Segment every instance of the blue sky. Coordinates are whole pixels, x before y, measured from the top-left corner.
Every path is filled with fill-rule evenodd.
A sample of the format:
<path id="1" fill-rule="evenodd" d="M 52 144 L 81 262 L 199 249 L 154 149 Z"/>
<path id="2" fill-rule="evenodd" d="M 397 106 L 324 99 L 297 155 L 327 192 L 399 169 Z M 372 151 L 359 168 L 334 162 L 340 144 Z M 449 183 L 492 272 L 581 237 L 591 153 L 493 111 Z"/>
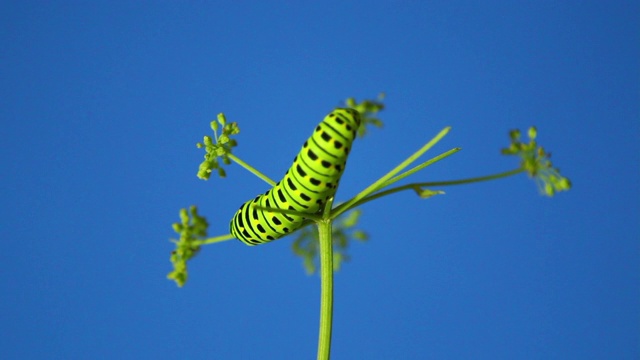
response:
<path id="1" fill-rule="evenodd" d="M 285 172 L 299 147 L 323 116 L 347 97 L 370 98 L 386 91 L 385 127 L 356 142 L 337 197 L 344 200 L 379 177 L 448 125 L 453 130 L 430 154 L 459 146 L 464 150 L 418 174 L 413 181 L 437 181 L 489 174 L 517 167 L 516 160 L 499 156 L 499 149 L 508 143 L 507 130 L 537 125 L 540 143 L 553 153 L 554 163 L 573 181 L 574 189 L 551 199 L 539 195 L 533 182 L 523 176 L 468 186 L 445 188 L 447 194 L 423 201 L 408 193 L 365 204 L 360 225 L 372 236 L 370 242 L 351 246 L 352 260 L 336 275 L 333 359 L 637 359 L 640 355 L 640 83 L 640 5 L 637 1 L 341 2 L 4 2 L 0 4 L 0 115 L 3 130 L 0 223 L 6 246 L 0 256 L 4 273 L 0 295 L 0 357 L 4 359 L 303 359 L 315 357 L 319 300 L 319 278 L 305 275 L 299 259 L 291 255 L 291 237 L 253 248 L 234 241 L 206 247 L 190 265 L 190 282 L 181 290 L 168 280 L 171 228 L 180 208 L 196 203 L 209 220 L 211 236 L 227 232 L 228 221 L 241 203 L 266 190 L 265 184 L 237 166 L 230 166 L 226 180 L 200 181 L 195 175 L 203 153 L 193 145 L 210 132 L 208 124 L 221 111 L 242 127 L 236 154 L 275 179 Z"/>

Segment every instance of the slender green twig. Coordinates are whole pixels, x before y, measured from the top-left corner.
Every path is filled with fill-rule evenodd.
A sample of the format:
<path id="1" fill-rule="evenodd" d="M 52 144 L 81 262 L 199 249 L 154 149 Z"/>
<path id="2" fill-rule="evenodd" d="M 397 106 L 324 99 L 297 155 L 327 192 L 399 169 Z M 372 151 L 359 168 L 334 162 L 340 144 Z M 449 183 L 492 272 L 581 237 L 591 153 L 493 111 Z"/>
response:
<path id="1" fill-rule="evenodd" d="M 236 238 L 234 236 L 230 234 L 225 234 L 227 235 L 223 235 L 205 239 L 192 241 L 191 244 L 193 246 L 198 246 L 211 244 L 231 240 Z"/>
<path id="2" fill-rule="evenodd" d="M 446 186 L 466 184 L 487 181 L 512 176 L 527 171 L 523 168 L 519 168 L 495 174 L 478 177 L 475 177 L 466 179 L 452 180 L 433 182 L 419 183 L 415 184 L 423 187 Z"/>
<path id="3" fill-rule="evenodd" d="M 234 155 L 230 153 L 229 152 L 228 156 L 230 159 L 237 163 L 241 166 L 269 184 L 272 187 L 276 185 L 276 182 L 271 179 L 250 165 L 245 162 Z"/>
<path id="4" fill-rule="evenodd" d="M 417 166 L 401 174 L 390 179 L 381 186 L 380 189 L 384 188 L 398 181 L 419 171 L 428 166 L 449 156 L 461 150 L 461 148 L 454 148 L 446 152 L 424 162 Z"/>
<path id="5" fill-rule="evenodd" d="M 332 208 L 334 200 L 334 197 L 332 196 L 328 198 L 327 201 L 324 206 L 323 213 L 323 218 L 325 219 L 329 219 L 329 218 Z"/>
<path id="6" fill-rule="evenodd" d="M 353 204 L 351 207 L 354 208 L 375 199 L 405 190 L 411 190 L 426 187 L 446 186 L 459 185 L 478 182 L 493 180 L 515 175 L 527 171 L 523 168 L 518 168 L 513 170 L 486 176 L 464 179 L 433 182 L 413 183 L 393 188 L 370 195 Z"/>
<path id="7" fill-rule="evenodd" d="M 351 199 L 335 209 L 332 213 L 331 218 L 335 218 L 347 210 L 353 207 L 354 204 L 383 187 L 385 183 L 391 179 L 405 168 L 415 161 L 445 136 L 450 131 L 451 127 L 447 127 L 442 130 L 432 139 L 417 151 L 397 166 L 364 190 Z"/>
<path id="8" fill-rule="evenodd" d="M 328 219 L 317 222 L 319 234 L 320 265 L 321 285 L 320 323 L 319 328 L 318 351 L 317 360 L 329 360 L 330 356 L 332 327 L 333 303 L 333 259 L 332 234 L 332 219 Z"/>

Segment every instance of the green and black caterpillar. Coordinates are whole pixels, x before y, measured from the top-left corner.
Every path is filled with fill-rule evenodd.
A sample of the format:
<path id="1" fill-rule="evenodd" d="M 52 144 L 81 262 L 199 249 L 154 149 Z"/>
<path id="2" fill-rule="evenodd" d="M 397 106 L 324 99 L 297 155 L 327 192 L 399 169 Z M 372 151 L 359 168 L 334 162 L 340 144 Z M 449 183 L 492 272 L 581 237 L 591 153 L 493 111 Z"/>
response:
<path id="1" fill-rule="evenodd" d="M 243 204 L 235 214 L 230 223 L 230 231 L 233 236 L 248 245 L 256 245 L 277 239 L 299 228 L 305 220 L 303 216 L 278 213 L 256 208 L 256 207 L 294 210 L 302 213 L 315 214 L 322 210 L 328 199 L 334 196 L 346 164 L 347 157 L 361 122 L 360 114 L 355 109 L 341 108 L 333 111 L 325 117 L 302 147 L 283 179 L 265 193 Z"/>

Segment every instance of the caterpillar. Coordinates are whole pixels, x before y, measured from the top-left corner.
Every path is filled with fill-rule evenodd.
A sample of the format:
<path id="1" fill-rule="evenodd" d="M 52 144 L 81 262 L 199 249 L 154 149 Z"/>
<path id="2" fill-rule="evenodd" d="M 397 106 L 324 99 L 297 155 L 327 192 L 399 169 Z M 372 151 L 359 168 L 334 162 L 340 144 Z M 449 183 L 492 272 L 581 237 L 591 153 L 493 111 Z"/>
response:
<path id="1" fill-rule="evenodd" d="M 230 223 L 230 231 L 233 236 L 248 245 L 257 245 L 277 239 L 300 228 L 304 220 L 303 216 L 271 212 L 255 208 L 258 206 L 267 208 L 286 209 L 309 214 L 315 214 L 322 210 L 328 199 L 334 196 L 346 164 L 347 157 L 361 122 L 360 114 L 355 109 L 339 108 L 328 114 L 305 143 L 280 182 L 264 193 L 246 202 L 237 210 Z"/>

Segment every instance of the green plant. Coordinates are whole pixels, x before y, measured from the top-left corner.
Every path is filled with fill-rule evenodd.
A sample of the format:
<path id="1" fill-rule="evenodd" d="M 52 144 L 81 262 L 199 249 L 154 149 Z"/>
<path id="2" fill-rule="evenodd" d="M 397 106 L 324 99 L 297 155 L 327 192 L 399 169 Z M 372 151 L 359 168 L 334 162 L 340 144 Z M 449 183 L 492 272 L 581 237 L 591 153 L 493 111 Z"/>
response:
<path id="1" fill-rule="evenodd" d="M 247 211 L 256 211 L 263 215 L 290 215 L 296 220 L 294 231 L 299 228 L 293 247 L 294 254 L 301 257 L 307 273 L 312 274 L 320 267 L 321 289 L 321 303 L 318 359 L 328 359 L 330 354 L 333 295 L 333 272 L 339 269 L 342 262 L 348 260 L 349 256 L 346 252 L 351 239 L 364 241 L 369 237 L 365 232 L 355 228 L 361 212 L 355 208 L 365 203 L 400 191 L 411 190 L 423 199 L 444 193 L 434 188 L 493 180 L 522 173 L 526 173 L 535 180 L 544 195 L 553 196 L 556 192 L 569 190 L 571 185 L 568 179 L 560 175 L 559 170 L 553 167 L 548 154 L 535 140 L 537 133 L 535 127 L 528 130 L 529 142 L 524 144 L 520 139 L 521 135 L 517 129 L 510 132 L 511 144 L 501 152 L 505 155 L 514 155 L 520 158 L 520 165 L 513 170 L 485 176 L 456 180 L 433 182 L 420 182 L 391 187 L 397 182 L 461 150 L 454 148 L 411 167 L 424 153 L 430 149 L 450 131 L 447 126 L 417 151 L 386 174 L 350 199 L 334 207 L 333 191 L 313 199 L 320 205 L 309 212 L 288 208 L 284 209 L 277 206 L 276 202 L 247 202 L 243 207 Z M 167 276 L 181 286 L 188 280 L 187 262 L 199 252 L 202 246 L 235 238 L 230 234 L 207 238 L 208 223 L 205 218 L 199 215 L 195 206 L 191 206 L 189 210 L 181 208 L 180 215 L 181 222 L 173 225 L 174 231 L 179 234 L 179 240 L 173 240 L 177 246 L 171 255 L 174 270 Z M 220 114 L 217 120 L 211 122 L 214 137 L 206 136 L 197 146 L 205 150 L 205 156 L 197 174 L 199 178 L 207 180 L 214 171 L 221 177 L 227 176 L 222 166 L 236 162 L 278 190 L 278 184 L 231 153 L 237 143 L 232 137 L 240 132 L 236 123 L 228 123 L 224 115 Z M 365 135 L 367 126 L 382 127 L 382 122 L 376 115 L 384 108 L 382 95 L 375 100 L 368 100 L 358 103 L 352 98 L 346 100 L 347 107 L 357 110 L 363 119 L 357 133 L 361 136 Z M 282 231 L 268 234 L 274 238 L 282 236 L 290 231 Z M 341 174 L 341 169 L 330 183 L 337 183 Z M 335 163 L 340 164 L 347 159 L 345 153 L 343 158 Z M 306 225 L 316 224 L 317 232 Z M 339 222 L 335 220 L 345 213 Z"/>

